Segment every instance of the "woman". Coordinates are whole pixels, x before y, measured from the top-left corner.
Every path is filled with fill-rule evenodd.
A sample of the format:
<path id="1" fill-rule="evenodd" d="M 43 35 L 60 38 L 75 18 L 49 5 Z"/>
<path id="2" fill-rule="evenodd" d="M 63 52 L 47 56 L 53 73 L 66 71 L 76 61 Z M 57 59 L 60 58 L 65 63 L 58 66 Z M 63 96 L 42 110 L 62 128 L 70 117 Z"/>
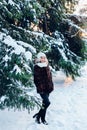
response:
<path id="1" fill-rule="evenodd" d="M 39 125 L 42 121 L 42 123 L 46 125 L 48 124 L 45 119 L 46 113 L 46 111 L 48 107 L 50 104 L 49 98 L 49 94 L 53 91 L 54 88 L 52 80 L 52 75 L 49 67 L 47 58 L 45 54 L 41 52 L 39 53 L 38 54 L 35 62 L 34 71 L 34 82 L 36 86 L 37 92 L 38 93 L 39 93 L 43 101 L 42 104 L 42 106 L 38 113 L 33 116 L 33 118 L 36 118 L 36 121 Z M 40 121 L 41 119 L 41 122 Z"/>

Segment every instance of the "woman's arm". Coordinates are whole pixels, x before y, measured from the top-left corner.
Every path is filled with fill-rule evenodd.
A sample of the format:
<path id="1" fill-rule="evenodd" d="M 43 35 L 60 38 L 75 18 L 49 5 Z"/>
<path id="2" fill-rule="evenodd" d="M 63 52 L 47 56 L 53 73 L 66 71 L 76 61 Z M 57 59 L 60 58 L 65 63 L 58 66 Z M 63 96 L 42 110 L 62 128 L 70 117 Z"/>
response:
<path id="1" fill-rule="evenodd" d="M 41 70 L 42 69 L 36 66 L 34 68 L 34 82 L 36 86 L 37 90 L 37 92 L 42 93 L 43 91 L 42 76 Z"/>

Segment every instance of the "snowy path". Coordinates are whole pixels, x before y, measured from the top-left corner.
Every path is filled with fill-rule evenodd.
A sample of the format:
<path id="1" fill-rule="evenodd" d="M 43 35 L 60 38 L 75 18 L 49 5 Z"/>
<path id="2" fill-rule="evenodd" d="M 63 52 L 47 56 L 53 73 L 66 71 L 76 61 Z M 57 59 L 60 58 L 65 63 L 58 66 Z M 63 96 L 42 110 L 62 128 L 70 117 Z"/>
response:
<path id="1" fill-rule="evenodd" d="M 76 130 L 87 130 L 87 66 L 85 66 L 82 71 L 82 77 L 77 78 L 76 80 L 69 84 L 70 83 L 64 83 L 65 77 L 61 72 L 55 77 L 54 78 L 55 85 L 55 89 L 53 93 L 50 96 L 51 105 L 50 106 L 48 109 L 46 118 L 49 124 L 49 125 L 46 126 L 42 124 L 36 124 L 33 118 L 32 119 L 33 114 L 37 111 L 37 109 L 28 114 L 27 111 L 16 111 L 14 112 L 13 110 L 7 111 L 8 110 L 0 111 L 0 130 L 38 130 Z"/>

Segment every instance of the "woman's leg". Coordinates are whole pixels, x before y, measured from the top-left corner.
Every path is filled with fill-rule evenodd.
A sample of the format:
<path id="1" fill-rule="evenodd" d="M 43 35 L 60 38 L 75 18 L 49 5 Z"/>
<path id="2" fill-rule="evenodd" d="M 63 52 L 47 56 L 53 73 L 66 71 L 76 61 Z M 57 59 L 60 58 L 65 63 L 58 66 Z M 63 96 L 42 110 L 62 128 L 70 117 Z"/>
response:
<path id="1" fill-rule="evenodd" d="M 36 121 L 39 125 L 40 123 L 40 117 L 42 122 L 43 123 L 47 125 L 47 123 L 45 119 L 46 113 L 46 111 L 48 107 L 50 104 L 49 98 L 49 94 L 47 94 L 43 93 L 45 94 L 40 94 L 41 97 L 43 101 L 42 102 L 42 106 L 38 113 L 33 116 L 34 119 L 36 116 Z"/>
<path id="2" fill-rule="evenodd" d="M 41 117 L 41 121 L 44 123 L 46 123 L 45 117 L 46 115 L 46 111 L 50 104 L 49 98 L 49 94 L 47 94 L 43 93 L 45 94 L 40 94 L 40 95 L 42 98 L 43 102 L 42 103 L 42 107 L 40 111 L 39 112 Z"/>

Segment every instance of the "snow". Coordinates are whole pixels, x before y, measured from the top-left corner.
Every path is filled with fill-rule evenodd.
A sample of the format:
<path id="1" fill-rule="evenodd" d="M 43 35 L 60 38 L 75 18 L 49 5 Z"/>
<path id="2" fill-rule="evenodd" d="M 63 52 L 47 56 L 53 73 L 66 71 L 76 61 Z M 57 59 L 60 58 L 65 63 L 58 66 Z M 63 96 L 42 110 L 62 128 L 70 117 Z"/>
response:
<path id="1" fill-rule="evenodd" d="M 87 0 L 82 1 L 84 0 L 80 0 L 79 3 L 80 7 L 82 5 L 87 5 Z"/>
<path id="2" fill-rule="evenodd" d="M 49 124 L 47 126 L 42 124 L 36 124 L 34 119 L 31 117 L 38 111 L 36 107 L 32 112 L 28 113 L 27 110 L 20 110 L 22 111 L 16 110 L 16 111 L 12 109 L 8 110 L 9 109 L 1 110 L 0 111 L 0 130 L 43 130 L 54 130 L 52 129 L 61 130 L 87 130 L 87 85 L 86 87 L 87 81 L 87 63 L 82 69 L 82 76 L 75 79 L 77 80 L 75 81 L 68 82 L 68 81 L 65 82 L 66 77 L 62 71 L 59 71 L 55 74 L 53 74 L 53 79 L 55 87 L 54 91 L 51 93 L 50 98 L 51 104 L 49 108 L 48 109 L 46 119 L 47 120 Z M 16 41 L 9 36 L 10 35 L 6 36 L 4 33 L 0 33 L 0 40 L 4 42 L 6 44 L 13 47 L 16 54 L 24 53 L 27 59 L 31 59 L 32 55 L 31 52 L 36 52 L 35 48 L 34 48 L 30 45 L 21 41 Z M 43 37 L 44 35 L 43 33 L 33 32 L 33 34 L 37 35 L 37 37 L 39 36 Z M 32 95 L 40 97 L 39 96 L 36 92 L 35 90 L 32 94 L 31 91 L 29 95 L 34 96 Z M 17 70 L 17 74 L 21 72 L 17 65 L 13 68 Z M 9 3 L 13 5 L 14 5 L 14 2 L 11 0 L 9 0 Z M 4 58 L 7 61 L 10 57 L 9 58 L 7 54 Z M 7 98 L 3 96 L 0 101 L 4 101 L 5 98 Z M 81 5 L 79 6 L 81 7 L 83 0 L 80 0 Z M 29 51 L 26 51 L 26 48 L 29 48 Z M 63 54 L 60 48 L 60 52 L 64 55 L 64 52 Z M 28 67 L 25 63 L 26 68 Z M 80 10 L 77 10 L 77 14 L 78 12 Z M 60 44 L 61 46 L 61 42 L 59 42 Z M 84 0 L 86 2 L 87 0 Z M 47 37 L 47 35 L 44 36 Z M 53 43 L 53 38 L 52 41 Z"/>
<path id="3" fill-rule="evenodd" d="M 22 52 L 22 53 L 25 53 L 25 49 L 21 46 L 17 44 L 16 41 L 12 39 L 10 36 L 7 36 L 5 39 L 5 40 L 2 41 L 5 43 L 10 46 L 11 45 L 12 47 L 15 48 L 15 52 L 16 54 L 20 54 Z M 22 51 L 20 52 L 20 51 Z"/>
<path id="4" fill-rule="evenodd" d="M 87 11 L 85 11 L 82 13 L 79 11 L 82 9 L 86 9 L 87 7 L 87 0 L 79 0 L 78 5 L 76 5 L 76 8 L 74 9 L 76 9 L 74 13 L 75 14 L 82 16 L 80 15 L 84 16 L 87 16 Z"/>
<path id="5" fill-rule="evenodd" d="M 87 130 L 87 63 L 81 70 L 82 74 L 81 77 L 77 77 L 75 81 L 67 82 L 65 82 L 66 77 L 62 71 L 59 71 L 55 74 L 53 74 L 53 79 L 55 87 L 54 91 L 51 93 L 50 98 L 51 104 L 48 109 L 46 119 L 47 120 L 49 124 L 47 125 L 40 124 L 36 124 L 34 119 L 31 117 L 39 110 L 36 108 L 29 113 L 25 110 L 18 111 L 18 110 L 15 111 L 11 109 L 12 110 L 6 110 L 8 109 L 2 110 L 0 110 L 0 130 L 39 130 L 54 130 L 52 129 L 61 130 Z M 36 92 L 35 90 L 33 94 L 39 96 Z"/>
<path id="6" fill-rule="evenodd" d="M 4 96 L 2 96 L 0 100 L 0 101 L 4 101 L 6 97 Z"/>
<path id="7" fill-rule="evenodd" d="M 13 71 L 16 70 L 16 74 L 19 73 L 21 73 L 21 69 L 19 69 L 18 65 L 15 65 Z"/>
<path id="8" fill-rule="evenodd" d="M 9 0 L 8 3 L 12 5 L 14 5 L 16 4 L 12 1 L 14 0 Z"/>
<path id="9" fill-rule="evenodd" d="M 22 41 L 17 41 L 13 39 L 9 34 L 7 37 L 5 33 L 1 33 L 0 31 L 0 40 L 2 41 L 9 46 L 13 47 L 15 49 L 11 52 L 14 52 L 16 54 L 22 54 L 20 53 L 24 54 L 27 60 L 31 60 L 32 58 L 32 53 L 36 53 L 36 49 L 32 46 L 27 43 L 26 43 Z M 7 60 L 11 57 L 7 57 L 6 55 L 5 60 Z M 28 48 L 28 51 L 26 51 L 26 48 Z"/>

